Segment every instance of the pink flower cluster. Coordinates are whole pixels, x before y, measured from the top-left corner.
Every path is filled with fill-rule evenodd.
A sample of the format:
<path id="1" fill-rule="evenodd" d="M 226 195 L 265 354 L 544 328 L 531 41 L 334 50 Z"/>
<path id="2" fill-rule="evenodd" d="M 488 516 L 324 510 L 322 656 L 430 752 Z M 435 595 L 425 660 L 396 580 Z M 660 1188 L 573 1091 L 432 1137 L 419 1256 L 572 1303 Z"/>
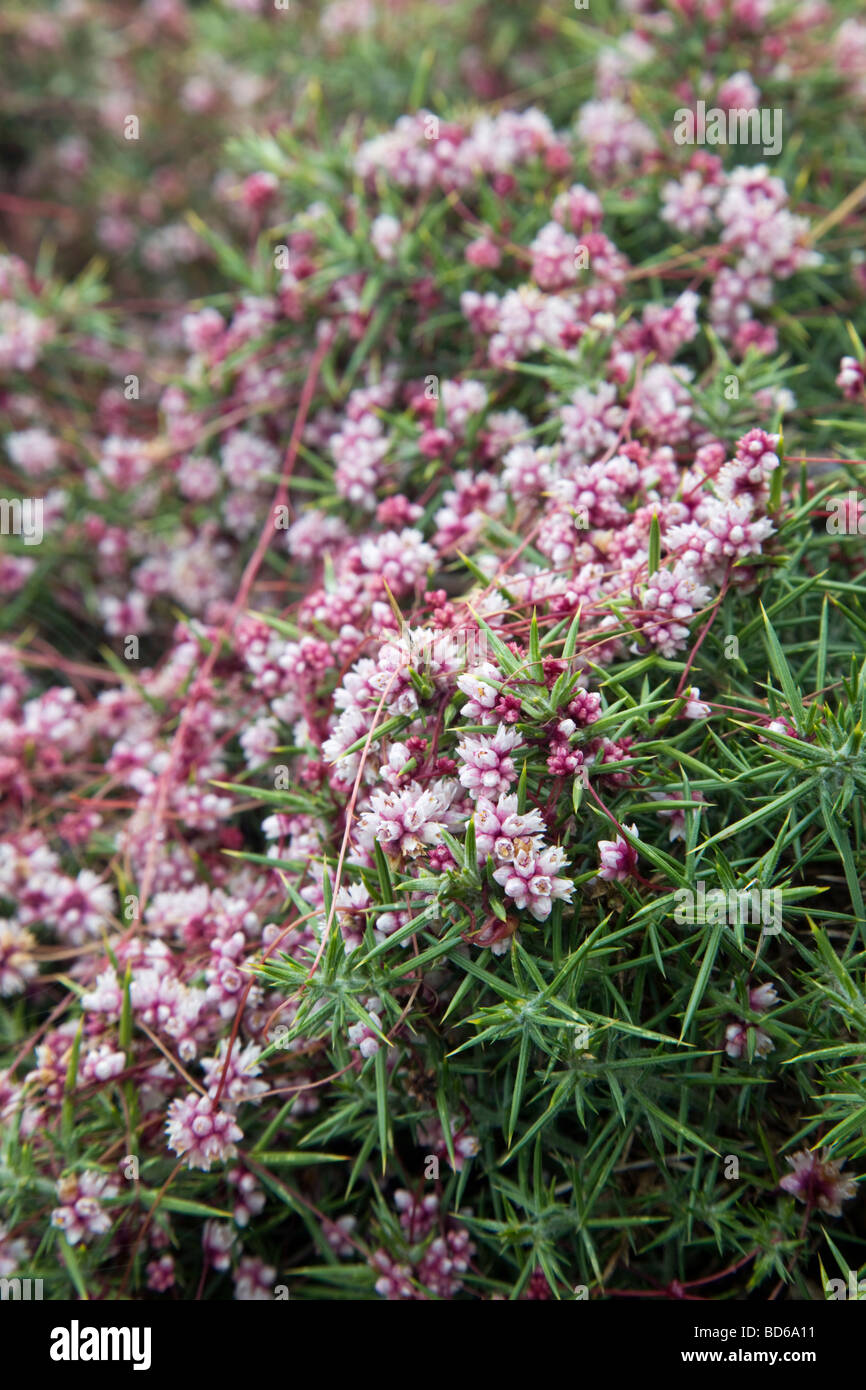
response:
<path id="1" fill-rule="evenodd" d="M 408 1252 L 414 1252 L 423 1241 L 422 1253 L 411 1253 L 410 1259 L 400 1260 L 381 1248 L 374 1252 L 370 1262 L 376 1276 L 375 1291 L 386 1300 L 423 1299 L 429 1295 L 439 1298 L 453 1298 L 463 1286 L 463 1276 L 469 1267 L 475 1247 L 465 1226 L 453 1219 L 446 1219 L 440 1215 L 438 1197 L 432 1193 L 423 1198 L 399 1189 L 393 1197 Z M 440 1233 L 434 1233 L 439 1225 Z"/>
<path id="2" fill-rule="evenodd" d="M 70 1245 L 89 1242 L 110 1230 L 112 1223 L 111 1217 L 103 1207 L 103 1202 L 109 1202 L 119 1194 L 118 1184 L 106 1175 L 95 1171 L 88 1170 L 76 1175 L 71 1175 L 58 1180 L 57 1193 L 61 1204 L 51 1212 L 51 1225 L 63 1232 Z"/>

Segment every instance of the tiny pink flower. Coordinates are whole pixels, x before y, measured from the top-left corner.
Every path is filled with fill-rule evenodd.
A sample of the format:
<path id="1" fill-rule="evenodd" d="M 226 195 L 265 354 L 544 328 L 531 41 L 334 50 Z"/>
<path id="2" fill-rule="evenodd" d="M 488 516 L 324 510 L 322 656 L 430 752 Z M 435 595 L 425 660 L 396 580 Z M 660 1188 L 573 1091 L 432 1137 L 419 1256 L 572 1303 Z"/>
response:
<path id="1" fill-rule="evenodd" d="M 218 1107 L 210 1096 L 201 1096 L 194 1092 L 181 1099 L 174 1100 L 169 1107 L 166 1126 L 169 1148 L 186 1159 L 188 1167 L 209 1171 L 214 1161 L 223 1161 L 237 1157 L 236 1143 L 243 1138 L 243 1133 L 230 1113 Z"/>
<path id="2" fill-rule="evenodd" d="M 774 1049 L 774 1043 L 768 1034 L 761 1028 L 741 1021 L 736 1021 L 727 1025 L 725 1032 L 725 1051 L 730 1058 L 737 1059 L 741 1058 L 747 1054 L 749 1033 L 753 1032 L 755 1055 L 760 1058 L 768 1056 Z"/>
<path id="3" fill-rule="evenodd" d="M 840 389 L 844 397 L 849 400 L 857 400 L 864 392 L 864 367 L 856 358 L 849 356 L 843 356 L 840 362 L 840 369 L 836 379 L 836 384 Z"/>
<path id="4" fill-rule="evenodd" d="M 251 210 L 257 211 L 265 207 L 272 202 L 278 192 L 279 184 L 277 177 L 273 173 L 266 171 L 258 171 L 248 176 L 243 183 L 241 194 L 244 205 Z"/>
<path id="5" fill-rule="evenodd" d="M 6 1226 L 0 1222 L 0 1277 L 7 1277 L 15 1273 L 16 1269 L 21 1269 L 30 1257 L 30 1248 L 26 1240 L 18 1238 L 14 1239 L 9 1236 Z"/>
<path id="6" fill-rule="evenodd" d="M 35 939 L 29 931 L 19 925 L 14 918 L 0 920 L 0 996 L 9 996 L 24 991 L 28 981 L 38 975 L 38 965 L 32 955 L 36 945 Z"/>
<path id="7" fill-rule="evenodd" d="M 367 1021 L 360 1020 L 348 1028 L 348 1038 L 351 1046 L 359 1051 L 365 1060 L 375 1055 L 379 1050 L 381 1045 L 380 1038 Z M 382 1003 L 378 997 L 372 996 L 364 1001 L 364 1008 L 369 1015 L 374 1018 L 381 1029 L 381 1017 Z"/>
<path id="8" fill-rule="evenodd" d="M 599 846 L 601 865 L 598 877 L 605 880 L 625 880 L 636 873 L 638 864 L 637 851 L 619 834 L 614 841 L 600 841 Z M 638 837 L 638 831 L 635 824 L 624 826 L 634 837 Z"/>
<path id="9" fill-rule="evenodd" d="M 566 860 L 565 851 L 559 846 L 552 846 L 538 851 L 531 840 L 519 840 L 514 841 L 515 850 L 513 858 L 494 871 L 493 878 L 500 884 L 519 910 L 527 909 L 536 920 L 543 921 L 550 915 L 554 899 L 570 902 L 574 891 L 574 884 L 568 879 L 558 876 L 556 871 L 563 866 Z"/>
<path id="10" fill-rule="evenodd" d="M 112 1224 L 110 1216 L 103 1210 L 101 1202 L 118 1197 L 119 1188 L 114 1180 L 96 1171 L 89 1170 L 82 1173 L 70 1175 L 59 1180 L 56 1188 L 62 1204 L 51 1213 L 51 1225 L 63 1232 L 71 1245 L 86 1243 L 108 1231 Z"/>
<path id="11" fill-rule="evenodd" d="M 534 847 L 542 848 L 545 823 L 541 812 L 534 808 L 523 814 L 518 814 L 518 798 L 516 794 L 512 795 L 501 794 L 496 804 L 485 796 L 479 796 L 476 802 L 474 816 L 477 855 L 480 863 L 493 853 L 500 862 L 510 860 L 514 857 L 516 840 L 529 840 Z"/>
<path id="12" fill-rule="evenodd" d="M 474 799 L 483 796 L 491 799 L 505 793 L 517 776 L 513 760 L 508 754 L 521 743 L 521 737 L 516 731 L 507 729 L 503 724 L 499 724 L 493 736 L 464 737 L 458 745 L 457 752 L 464 764 L 459 771 L 459 780 Z"/>
<path id="13" fill-rule="evenodd" d="M 268 1265 L 259 1257 L 245 1256 L 240 1259 L 234 1278 L 236 1301 L 263 1301 L 272 1300 L 275 1296 L 276 1269 Z"/>
<path id="14" fill-rule="evenodd" d="M 208 1219 L 204 1224 L 202 1232 L 202 1245 L 207 1263 L 220 1272 L 230 1268 L 232 1249 L 237 1235 L 229 1224 Z"/>
<path id="15" fill-rule="evenodd" d="M 682 713 L 684 718 L 695 720 L 708 717 L 711 713 L 711 707 L 706 703 L 700 700 L 700 688 L 692 686 L 688 688 L 686 692 L 688 699 Z"/>
<path id="16" fill-rule="evenodd" d="M 374 1287 L 378 1294 L 389 1301 L 415 1298 L 415 1291 L 411 1282 L 412 1270 L 408 1265 L 401 1265 L 384 1250 L 380 1249 L 375 1252 L 371 1258 L 371 1262 L 374 1272 L 378 1274 Z"/>
<path id="17" fill-rule="evenodd" d="M 346 1258 L 353 1256 L 355 1247 L 350 1238 L 357 1224 L 356 1218 L 350 1215 L 339 1217 L 336 1222 L 325 1220 L 322 1224 L 322 1229 L 326 1239 L 331 1248 L 339 1257 Z"/>
<path id="18" fill-rule="evenodd" d="M 155 1292 L 164 1292 L 173 1287 L 175 1282 L 175 1271 L 174 1258 L 169 1254 L 164 1254 L 157 1259 L 148 1263 L 146 1267 L 146 1283 L 148 1288 Z"/>
<path id="19" fill-rule="evenodd" d="M 475 240 L 468 245 L 465 252 L 466 261 L 471 265 L 483 269 L 493 269 L 499 266 L 502 258 L 498 248 L 494 242 L 484 237 Z"/>
<path id="20" fill-rule="evenodd" d="M 794 1171 L 781 1179 L 779 1187 L 792 1194 L 799 1200 L 827 1215 L 841 1216 L 842 1203 L 856 1195 L 857 1187 L 854 1178 L 840 1176 L 844 1160 L 831 1160 L 826 1150 L 820 1155 L 804 1149 L 785 1159 Z"/>
<path id="21" fill-rule="evenodd" d="M 374 220 L 370 230 L 370 241 L 378 257 L 386 263 L 395 260 L 402 233 L 401 225 L 398 219 L 388 214 L 382 214 Z"/>

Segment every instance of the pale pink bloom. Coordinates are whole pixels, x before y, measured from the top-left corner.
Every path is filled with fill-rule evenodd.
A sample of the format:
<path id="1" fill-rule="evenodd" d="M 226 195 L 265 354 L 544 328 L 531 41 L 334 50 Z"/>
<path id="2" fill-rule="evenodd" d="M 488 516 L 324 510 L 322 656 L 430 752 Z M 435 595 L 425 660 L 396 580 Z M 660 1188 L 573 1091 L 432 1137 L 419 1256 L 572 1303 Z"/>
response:
<path id="1" fill-rule="evenodd" d="M 459 772 L 459 780 L 473 799 L 483 796 L 491 800 L 505 793 L 517 776 L 513 760 L 509 755 L 521 742 L 521 735 L 499 723 L 495 734 L 491 736 L 465 736 L 457 746 L 458 756 L 464 763 Z"/>
<path id="2" fill-rule="evenodd" d="M 249 1224 L 251 1217 L 260 1214 L 266 1203 L 266 1197 L 253 1174 L 238 1168 L 230 1171 L 228 1175 L 229 1181 L 237 1188 L 238 1196 L 233 1211 L 234 1219 L 237 1225 L 243 1228 Z"/>
<path id="3" fill-rule="evenodd" d="M 341 1258 L 350 1258 L 355 1254 L 355 1247 L 350 1238 L 357 1224 L 356 1218 L 350 1215 L 339 1217 L 335 1223 L 327 1220 L 322 1222 L 322 1229 L 326 1239 L 334 1252 Z"/>
<path id="4" fill-rule="evenodd" d="M 557 876 L 557 872 L 566 862 L 566 852 L 557 845 L 538 850 L 531 841 L 518 839 L 515 843 L 513 858 L 494 871 L 493 877 L 504 889 L 506 896 L 512 899 L 518 910 L 527 909 L 536 920 L 545 920 L 550 914 L 555 899 L 570 902 L 574 891 L 574 885 L 569 879 Z"/>
<path id="5" fill-rule="evenodd" d="M 412 1270 L 410 1266 L 398 1263 L 381 1248 L 375 1252 L 371 1258 L 372 1267 L 379 1275 L 374 1286 L 377 1293 L 388 1300 L 411 1299 L 415 1297 L 415 1291 L 411 1282 Z"/>
<path id="6" fill-rule="evenodd" d="M 700 583 L 696 570 L 680 560 L 671 569 L 662 569 L 651 575 L 641 597 L 642 612 L 637 620 L 641 634 L 660 650 L 662 655 L 670 658 L 683 648 L 689 635 L 688 621 L 710 601 L 710 589 Z"/>
<path id="7" fill-rule="evenodd" d="M 183 1098 L 176 1099 L 170 1104 L 166 1124 L 168 1147 L 187 1160 L 187 1167 L 208 1171 L 214 1162 L 222 1162 L 237 1157 L 236 1143 L 243 1138 L 243 1133 L 230 1113 L 216 1106 L 211 1097 L 192 1092 Z"/>
<path id="8" fill-rule="evenodd" d="M 717 100 L 719 106 L 725 109 L 739 109 L 752 110 L 760 105 L 761 93 L 749 73 L 745 71 L 738 71 L 725 80 L 718 89 Z"/>
<path id="9" fill-rule="evenodd" d="M 234 1278 L 235 1286 L 235 1301 L 262 1301 L 274 1299 L 275 1295 L 277 1273 L 276 1269 L 267 1265 L 260 1257 L 243 1256 L 239 1262 Z"/>
<path id="10" fill-rule="evenodd" d="M 362 944 L 368 918 L 367 908 L 371 906 L 372 901 L 369 892 L 364 884 L 350 884 L 339 888 L 336 898 L 337 917 L 344 942 L 348 950 L 353 950 Z"/>
<path id="11" fill-rule="evenodd" d="M 201 1059 L 209 1096 L 216 1100 L 220 1092 L 220 1103 L 228 1108 L 243 1103 L 259 1103 L 260 1097 L 268 1088 L 267 1083 L 260 1079 L 261 1067 L 259 1060 L 262 1050 L 253 1042 L 242 1048 L 237 1039 L 232 1046 L 230 1062 L 226 1068 L 227 1038 L 220 1041 L 215 1057 Z"/>
<path id="12" fill-rule="evenodd" d="M 737 1021 L 727 1025 L 725 1033 L 725 1051 L 730 1058 L 739 1059 L 747 1054 L 749 1032 L 753 1031 L 755 1043 L 755 1055 L 762 1059 L 769 1055 L 774 1049 L 774 1045 L 769 1035 L 762 1028 L 743 1022 Z"/>
<path id="13" fill-rule="evenodd" d="M 761 985 L 750 988 L 749 993 L 749 1004 L 751 1009 L 756 1012 L 765 1012 L 778 1002 L 778 995 L 775 987 L 772 983 L 768 982 Z"/>
<path id="14" fill-rule="evenodd" d="M 470 243 L 465 249 L 465 258 L 469 264 L 482 269 L 492 269 L 498 267 L 501 262 L 501 255 L 495 242 L 486 237 L 481 237 Z"/>
<path id="15" fill-rule="evenodd" d="M 23 1239 L 15 1239 L 11 1238 L 5 1225 L 0 1222 L 0 1277 L 6 1278 L 14 1274 L 16 1270 L 23 1269 L 31 1254 L 28 1242 Z"/>
<path id="16" fill-rule="evenodd" d="M 43 428 L 31 428 L 26 430 L 8 434 L 5 441 L 6 449 L 14 465 L 31 477 L 41 477 L 57 469 L 59 458 L 59 442 Z"/>
<path id="17" fill-rule="evenodd" d="M 203 353 L 216 344 L 224 333 L 226 325 L 222 316 L 214 307 L 206 307 L 199 311 L 184 315 L 181 326 L 186 345 L 191 352 Z"/>
<path id="18" fill-rule="evenodd" d="M 849 356 L 843 356 L 840 361 L 840 369 L 836 379 L 836 384 L 840 389 L 844 397 L 849 400 L 857 400 L 862 395 L 864 388 L 864 367 L 856 358 Z"/>
<path id="19" fill-rule="evenodd" d="M 370 241 L 376 253 L 380 259 L 386 262 L 393 262 L 396 258 L 397 252 L 402 234 L 402 228 L 398 219 L 388 214 L 381 214 L 373 222 L 370 229 Z"/>
<path id="20" fill-rule="evenodd" d="M 164 1292 L 173 1287 L 175 1282 L 175 1272 L 174 1257 L 169 1254 L 164 1254 L 157 1259 L 148 1263 L 146 1267 L 146 1282 L 149 1289 L 156 1292 Z"/>
<path id="21" fill-rule="evenodd" d="M 487 724 L 497 722 L 497 718 L 494 709 L 500 699 L 500 688 L 503 678 L 497 668 L 490 663 L 485 662 L 457 678 L 457 687 L 470 698 L 461 708 L 461 713 L 471 722 Z"/>
<path id="22" fill-rule="evenodd" d="M 279 182 L 276 175 L 268 171 L 258 171 L 251 174 L 244 180 L 241 191 L 241 200 L 247 208 L 254 211 L 258 211 L 268 206 L 275 198 L 279 188 Z"/>
<path id="23" fill-rule="evenodd" d="M 95 1170 L 87 1171 L 62 1178 L 57 1182 L 57 1192 L 62 1204 L 53 1210 L 51 1216 L 51 1225 L 63 1231 L 70 1245 L 76 1245 L 82 1242 L 87 1243 L 108 1231 L 112 1223 L 111 1218 L 100 1204 L 118 1196 L 119 1188 L 114 1180 Z"/>
<path id="24" fill-rule="evenodd" d="M 454 1298 L 463 1286 L 462 1274 L 468 1269 L 471 1258 L 476 1249 L 466 1228 L 453 1226 L 442 1236 L 437 1236 L 426 1249 L 417 1267 L 417 1278 L 428 1290 L 440 1298 L 447 1299 Z"/>
<path id="25" fill-rule="evenodd" d="M 614 841 L 599 841 L 598 845 L 601 865 L 598 877 L 607 881 L 617 880 L 624 881 L 637 871 L 638 857 L 637 850 L 618 834 Z M 637 827 L 633 824 L 624 827 L 634 837 L 638 837 Z"/>
<path id="26" fill-rule="evenodd" d="M 493 853 L 502 862 L 511 861 L 516 853 L 515 843 L 519 840 L 529 840 L 534 848 L 542 848 L 545 824 L 542 814 L 536 807 L 523 814 L 518 814 L 518 795 L 500 794 L 496 805 L 485 795 L 479 796 L 475 804 L 474 815 L 477 854 L 480 862 Z"/>
<path id="27" fill-rule="evenodd" d="M 232 1250 L 237 1234 L 230 1225 L 211 1219 L 205 1222 L 202 1231 L 202 1245 L 206 1262 L 219 1272 L 230 1268 Z"/>
<path id="28" fill-rule="evenodd" d="M 348 1028 L 348 1037 L 350 1045 L 358 1050 L 363 1058 L 367 1059 L 373 1056 L 379 1051 L 381 1044 L 379 1037 L 367 1022 L 359 1020 Z M 381 1017 L 382 1003 L 378 997 L 372 996 L 364 1001 L 364 1007 L 368 1015 L 375 1019 L 381 1030 Z"/>
<path id="29" fill-rule="evenodd" d="M 38 965 L 31 953 L 36 945 L 35 938 L 13 918 L 0 919 L 0 995 L 9 996 L 22 992 L 25 988 L 28 981 L 38 975 Z"/>
<path id="30" fill-rule="evenodd" d="M 799 1200 L 827 1215 L 838 1216 L 842 1214 L 842 1203 L 856 1195 L 858 1185 L 852 1177 L 840 1175 L 845 1160 L 832 1160 L 827 1149 L 820 1154 L 804 1149 L 785 1159 L 794 1171 L 781 1179 L 779 1187 L 792 1194 Z"/>
<path id="31" fill-rule="evenodd" d="M 711 707 L 700 699 L 700 687 L 689 686 L 686 692 L 688 699 L 683 711 L 683 717 L 694 720 L 708 717 L 711 713 Z"/>
<path id="32" fill-rule="evenodd" d="M 424 788 L 414 781 L 400 791 L 387 793 L 375 790 L 370 799 L 370 809 L 361 816 L 359 826 L 361 833 L 375 838 L 390 853 L 414 857 L 420 854 L 425 846 L 431 846 L 441 841 L 441 832 L 451 821 L 448 811 L 456 789 L 455 783 L 443 780 Z"/>
<path id="33" fill-rule="evenodd" d="M 126 1067 L 126 1057 L 123 1051 L 106 1042 L 87 1051 L 80 1060 L 77 1082 L 81 1085 L 92 1083 L 103 1083 L 120 1075 Z"/>

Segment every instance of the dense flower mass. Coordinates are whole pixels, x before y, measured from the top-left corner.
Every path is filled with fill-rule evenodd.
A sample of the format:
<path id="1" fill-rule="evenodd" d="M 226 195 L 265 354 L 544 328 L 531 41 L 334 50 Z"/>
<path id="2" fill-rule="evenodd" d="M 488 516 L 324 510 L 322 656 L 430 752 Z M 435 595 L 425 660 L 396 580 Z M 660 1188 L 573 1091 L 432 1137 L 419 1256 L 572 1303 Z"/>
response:
<path id="1" fill-rule="evenodd" d="M 183 0 L 147 0 L 105 60 L 87 120 L 40 152 L 24 147 L 0 263 L 0 594 L 0 993 L 8 1004 L 0 1086 L 9 1210 L 0 1229 L 0 1276 L 50 1262 L 56 1298 L 84 1278 L 97 1297 L 277 1299 L 293 1268 L 303 1296 L 427 1299 L 594 1296 L 738 1276 L 805 1294 L 822 1219 L 853 1211 L 865 1066 L 850 1041 L 863 1027 L 863 551 L 857 464 L 866 402 L 860 203 L 848 177 L 854 134 L 840 121 L 831 181 L 816 112 L 796 92 L 820 80 L 861 119 L 866 101 L 866 28 L 824 6 L 637 0 L 596 25 L 574 98 L 572 29 L 514 5 L 519 55 L 495 6 L 317 2 L 297 22 L 288 112 L 264 75 L 283 20 L 251 0 L 207 17 Z M 674 113 L 707 101 L 725 114 L 784 103 L 809 159 L 799 170 L 758 148 L 680 144 Z M 93 37 L 98 0 L 31 14 L 16 3 L 13 50 L 50 78 L 66 39 Z M 436 81 L 404 51 L 409 18 L 431 39 Z M 159 154 L 151 51 L 175 119 Z M 63 206 L 53 263 L 38 219 L 57 196 Z M 717 1155 L 739 1155 L 743 1187 L 733 1199 Z M 508 95 L 536 85 L 544 64 L 552 81 L 531 105 Z"/>

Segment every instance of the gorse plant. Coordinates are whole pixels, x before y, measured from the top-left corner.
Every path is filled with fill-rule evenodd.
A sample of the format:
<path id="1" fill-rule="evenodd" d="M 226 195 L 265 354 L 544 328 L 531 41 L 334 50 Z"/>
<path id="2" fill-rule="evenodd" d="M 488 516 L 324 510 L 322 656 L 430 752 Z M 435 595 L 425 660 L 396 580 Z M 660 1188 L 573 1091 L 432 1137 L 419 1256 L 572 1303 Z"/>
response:
<path id="1" fill-rule="evenodd" d="M 835 1297 L 865 1262 L 857 1179 L 866 1133 L 864 831 L 866 683 L 863 533 L 862 185 L 855 124 L 866 94 L 866 28 L 844 9 L 704 4 L 541 18 L 457 5 L 458 27 L 415 66 L 376 5 L 362 27 L 332 3 L 321 21 L 344 78 L 373 53 L 386 66 L 371 87 L 365 128 L 342 108 L 272 121 L 269 103 L 227 147 L 232 172 L 209 184 L 220 143 L 208 133 L 207 175 L 187 201 L 196 258 L 173 254 L 169 304 L 152 302 L 147 267 L 78 265 L 67 279 L 47 246 L 28 265 L 24 238 L 0 260 L 0 365 L 5 436 L 0 713 L 6 836 L 0 849 L 0 987 L 9 1000 L 4 1023 L 1 1273 L 43 1277 L 48 1297 L 304 1298 Z M 786 138 L 772 171 L 757 148 L 688 148 L 674 139 L 676 107 L 702 100 L 723 110 L 781 108 Z M 172 7 L 183 63 L 242 29 L 252 71 L 265 70 L 277 20 Z M 530 97 L 474 106 L 485 72 L 436 89 L 437 61 L 466 43 L 476 13 L 494 92 L 509 72 L 538 70 Z M 709 77 L 690 22 L 726 36 Z M 38 507 L 42 543 L 23 532 L 24 502 Z M 85 260 L 90 233 L 63 246 L 62 261 Z M 219 210 L 230 177 L 239 224 Z M 158 156 L 141 131 L 140 167 Z"/>

